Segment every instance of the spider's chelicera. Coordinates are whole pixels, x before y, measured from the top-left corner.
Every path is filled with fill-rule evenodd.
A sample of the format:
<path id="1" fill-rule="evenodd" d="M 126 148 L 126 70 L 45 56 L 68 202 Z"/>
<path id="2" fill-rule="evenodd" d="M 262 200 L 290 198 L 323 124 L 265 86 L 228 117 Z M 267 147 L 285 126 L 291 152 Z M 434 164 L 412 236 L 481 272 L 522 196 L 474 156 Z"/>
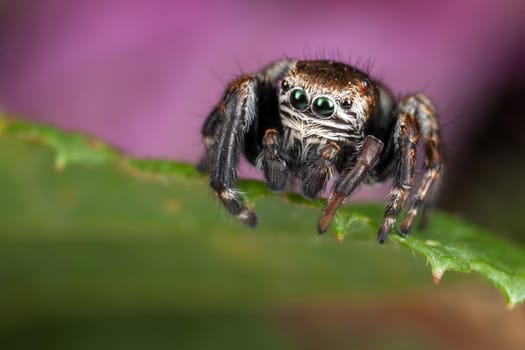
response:
<path id="1" fill-rule="evenodd" d="M 349 65 L 331 61 L 306 61 L 282 60 L 255 74 L 242 76 L 230 83 L 222 99 L 208 117 L 202 129 L 206 155 L 199 167 L 209 170 L 212 188 L 227 210 L 253 228 L 257 223 L 257 217 L 245 204 L 235 185 L 240 154 L 263 171 L 267 186 L 273 191 L 283 191 L 291 177 L 300 179 L 302 194 L 309 198 L 316 198 L 333 176 L 337 178 L 317 228 L 321 233 L 327 230 L 339 206 L 362 183 L 370 184 L 383 181 L 393 176 L 393 188 L 389 195 L 384 217 L 378 233 L 378 241 L 383 243 L 393 228 L 400 212 L 404 207 L 414 182 L 414 170 L 416 163 L 416 145 L 421 134 L 424 141 L 425 155 L 425 172 L 421 183 L 408 203 L 405 216 L 400 226 L 400 233 L 406 236 L 412 228 L 416 215 L 425 208 L 432 197 L 442 176 L 443 160 L 440 131 L 436 109 L 429 99 L 421 94 L 409 95 L 396 101 L 386 87 L 370 78 L 367 74 Z"/>

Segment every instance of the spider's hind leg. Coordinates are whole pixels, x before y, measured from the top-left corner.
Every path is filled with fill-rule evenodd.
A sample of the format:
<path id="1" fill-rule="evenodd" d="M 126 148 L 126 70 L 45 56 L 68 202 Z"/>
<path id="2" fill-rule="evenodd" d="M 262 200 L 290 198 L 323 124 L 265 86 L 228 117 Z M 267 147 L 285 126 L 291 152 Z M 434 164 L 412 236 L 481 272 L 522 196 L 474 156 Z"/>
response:
<path id="1" fill-rule="evenodd" d="M 394 135 L 395 151 L 397 163 L 395 174 L 394 185 L 389 197 L 384 219 L 378 233 L 378 241 L 383 243 L 393 228 L 400 212 L 404 205 L 413 185 L 414 171 L 416 164 L 416 146 L 421 132 L 425 145 L 425 175 L 413 198 L 410 200 L 405 217 L 400 227 L 400 233 L 406 236 L 412 228 L 415 218 L 420 210 L 428 203 L 436 189 L 436 185 L 442 177 L 443 159 L 440 131 L 438 122 L 437 111 L 428 98 L 420 94 L 404 97 L 399 103 L 396 112 L 399 116 L 395 129 Z"/>
<path id="2" fill-rule="evenodd" d="M 402 101 L 406 107 L 415 111 L 415 115 L 424 140 L 425 154 L 425 161 L 424 159 L 425 171 L 424 176 L 420 185 L 415 195 L 411 200 L 407 209 L 406 215 L 400 227 L 400 231 L 403 235 L 407 235 L 413 226 L 414 220 L 420 210 L 423 211 L 422 225 L 425 225 L 428 220 L 428 213 L 426 209 L 431 201 L 432 201 L 443 175 L 443 161 L 442 142 L 436 109 L 427 97 L 421 94 L 417 94 L 406 98 Z"/>
<path id="3" fill-rule="evenodd" d="M 394 130 L 394 138 L 395 154 L 397 165 L 395 170 L 393 187 L 388 197 L 383 221 L 378 232 L 377 239 L 380 243 L 384 243 L 395 225 L 398 216 L 404 205 L 412 187 L 414 179 L 414 173 L 416 162 L 416 147 L 419 137 L 418 125 L 416 119 L 413 114 L 407 113 L 400 108 L 397 113 L 399 113 L 399 118 Z"/>

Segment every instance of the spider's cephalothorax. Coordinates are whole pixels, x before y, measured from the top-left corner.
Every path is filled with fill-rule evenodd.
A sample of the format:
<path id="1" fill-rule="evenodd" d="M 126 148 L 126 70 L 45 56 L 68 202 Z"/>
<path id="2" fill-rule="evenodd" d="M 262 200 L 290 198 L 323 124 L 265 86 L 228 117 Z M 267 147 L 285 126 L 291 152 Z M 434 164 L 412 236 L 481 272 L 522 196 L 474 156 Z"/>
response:
<path id="1" fill-rule="evenodd" d="M 274 191 L 282 191 L 291 177 L 301 180 L 301 194 L 314 199 L 324 188 L 331 177 L 336 176 L 337 180 L 319 223 L 319 232 L 325 232 L 338 208 L 360 183 L 372 183 L 382 181 L 394 175 L 393 188 L 389 196 L 384 219 L 379 229 L 378 240 L 383 243 L 394 226 L 397 217 L 404 206 L 413 184 L 417 142 L 421 132 L 425 147 L 425 174 L 420 185 L 408 205 L 405 217 L 400 226 L 400 232 L 405 235 L 410 231 L 417 213 L 427 205 L 442 175 L 442 160 L 441 141 L 436 109 L 426 96 L 419 94 L 409 95 L 396 102 L 385 87 L 354 67 L 333 61 L 306 61 L 284 60 L 271 65 L 259 73 L 243 76 L 231 82 L 223 98 L 207 119 L 202 130 L 207 154 L 199 166 L 210 171 L 211 186 L 228 211 L 250 226 L 255 226 L 257 222 L 255 214 L 243 204 L 243 199 L 235 188 L 237 168 L 241 151 L 252 164 L 263 170 L 267 186 Z"/>

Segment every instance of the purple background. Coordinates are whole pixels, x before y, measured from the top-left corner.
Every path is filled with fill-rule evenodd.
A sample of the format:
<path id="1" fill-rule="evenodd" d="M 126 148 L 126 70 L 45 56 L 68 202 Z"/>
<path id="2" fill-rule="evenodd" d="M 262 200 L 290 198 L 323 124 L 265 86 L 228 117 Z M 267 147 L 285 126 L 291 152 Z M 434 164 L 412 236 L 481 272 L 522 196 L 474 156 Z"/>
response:
<path id="1" fill-rule="evenodd" d="M 522 1 L 446 0 L 437 2 L 409 1 L 259 1 L 186 2 L 140 0 L 132 1 L 109 0 L 99 1 L 0 1 L 0 108 L 36 120 L 54 123 L 64 128 L 90 132 L 134 155 L 196 161 L 202 151 L 199 130 L 204 118 L 219 98 L 228 81 L 240 73 L 252 71 L 285 56 L 297 58 L 335 58 L 365 67 L 371 62 L 371 74 L 400 94 L 421 91 L 433 99 L 441 112 L 445 137 L 454 156 L 462 145 L 455 140 L 467 138 L 483 103 L 498 86 L 509 81 L 517 69 L 524 70 L 525 5 Z M 241 174 L 255 174 L 245 170 Z"/>

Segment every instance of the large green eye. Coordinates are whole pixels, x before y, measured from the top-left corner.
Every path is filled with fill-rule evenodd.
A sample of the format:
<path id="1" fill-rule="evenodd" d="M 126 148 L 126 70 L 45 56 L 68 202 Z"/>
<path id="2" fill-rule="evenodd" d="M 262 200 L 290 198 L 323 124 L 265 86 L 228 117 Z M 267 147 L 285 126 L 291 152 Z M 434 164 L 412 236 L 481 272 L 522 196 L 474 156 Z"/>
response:
<path id="1" fill-rule="evenodd" d="M 323 117 L 330 117 L 334 114 L 335 110 L 335 105 L 333 101 L 333 100 L 327 97 L 322 96 L 317 98 L 313 101 L 312 109 L 318 116 Z"/>
<path id="2" fill-rule="evenodd" d="M 308 108 L 309 102 L 308 96 L 304 90 L 302 89 L 294 89 L 290 94 L 290 102 L 293 107 L 297 110 L 300 111 L 304 111 Z"/>

